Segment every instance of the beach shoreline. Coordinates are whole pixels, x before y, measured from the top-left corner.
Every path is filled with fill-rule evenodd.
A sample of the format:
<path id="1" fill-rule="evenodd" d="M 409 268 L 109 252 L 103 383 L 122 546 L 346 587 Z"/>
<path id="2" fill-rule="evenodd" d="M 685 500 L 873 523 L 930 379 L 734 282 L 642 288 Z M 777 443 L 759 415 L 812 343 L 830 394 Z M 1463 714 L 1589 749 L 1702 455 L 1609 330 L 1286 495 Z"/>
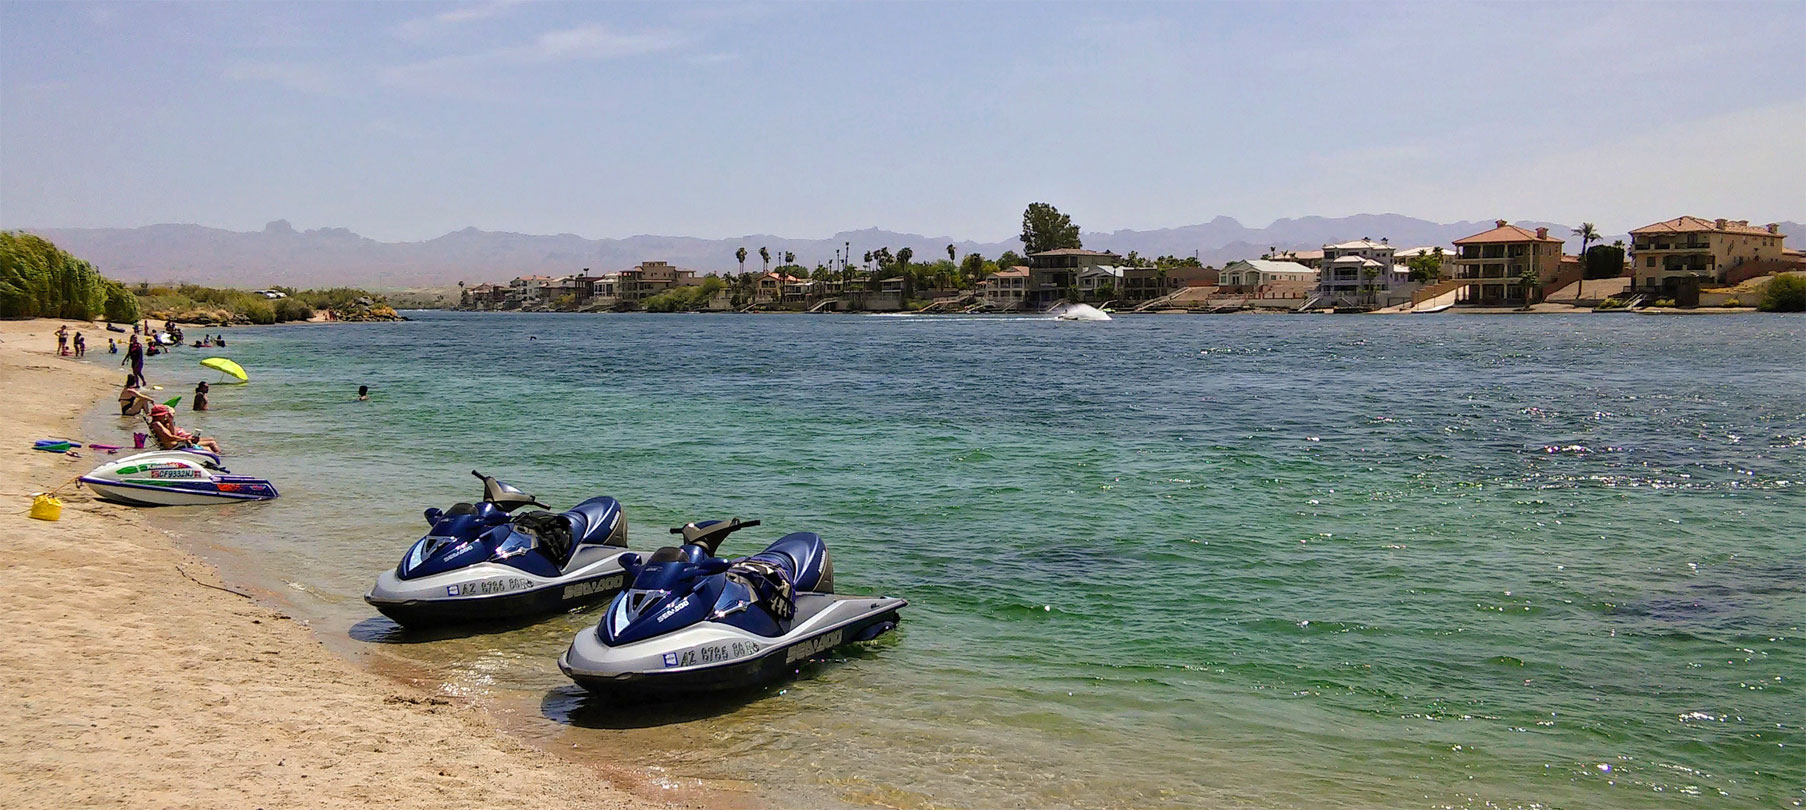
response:
<path id="1" fill-rule="evenodd" d="M 81 806 L 485 808 L 503 806 L 634 808 L 702 807 L 701 797 L 643 774 L 541 750 L 506 734 L 481 706 L 433 693 L 399 672 L 390 677 L 336 655 L 302 622 L 222 581 L 218 570 L 132 509 L 96 501 L 85 491 L 63 486 L 61 521 L 36 521 L 25 516 L 31 493 L 52 489 L 107 457 L 84 451 L 80 459 L 30 450 L 32 439 L 80 433 L 82 418 L 112 394 L 120 372 L 106 363 L 55 357 L 53 332 L 60 325 L 103 333 L 94 323 L 40 319 L 0 322 L 0 405 L 10 416 L 0 427 L 0 446 L 11 460 L 0 471 L 0 492 L 14 505 L 3 518 L 21 547 L 7 557 L 0 606 L 12 640 L 0 657 L 10 687 L 0 706 L 0 742 L 11 754 L 0 766 L 0 788 L 21 808 Z"/>

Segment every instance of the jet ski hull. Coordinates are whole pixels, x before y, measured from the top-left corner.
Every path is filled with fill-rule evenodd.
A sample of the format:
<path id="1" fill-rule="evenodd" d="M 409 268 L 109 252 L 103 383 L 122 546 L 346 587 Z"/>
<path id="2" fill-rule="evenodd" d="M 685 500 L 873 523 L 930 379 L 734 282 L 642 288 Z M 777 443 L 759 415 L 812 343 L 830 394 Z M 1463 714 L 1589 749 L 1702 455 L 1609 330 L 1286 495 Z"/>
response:
<path id="1" fill-rule="evenodd" d="M 581 607 L 610 598 L 625 585 L 625 575 L 614 556 L 572 574 L 556 578 L 546 578 L 506 566 L 490 563 L 412 580 L 401 580 L 394 569 L 382 574 L 365 600 L 383 615 L 407 627 L 419 627 L 496 622 L 545 615 Z"/>
<path id="2" fill-rule="evenodd" d="M 201 505 L 274 499 L 278 494 L 272 483 L 265 479 L 231 474 L 219 467 L 219 456 L 200 450 L 174 450 L 140 453 L 105 464 L 77 479 L 102 499 L 133 506 L 166 506 Z"/>
<path id="3" fill-rule="evenodd" d="M 559 669 L 589 692 L 616 697 L 652 697 L 747 688 L 793 676 L 804 661 L 821 657 L 846 644 L 871 639 L 895 627 L 906 600 L 884 597 L 866 597 L 825 594 L 798 594 L 797 601 L 799 620 L 789 634 L 767 638 L 721 622 L 708 621 L 676 632 L 617 647 L 606 646 L 593 629 L 582 633 L 558 660 Z"/>

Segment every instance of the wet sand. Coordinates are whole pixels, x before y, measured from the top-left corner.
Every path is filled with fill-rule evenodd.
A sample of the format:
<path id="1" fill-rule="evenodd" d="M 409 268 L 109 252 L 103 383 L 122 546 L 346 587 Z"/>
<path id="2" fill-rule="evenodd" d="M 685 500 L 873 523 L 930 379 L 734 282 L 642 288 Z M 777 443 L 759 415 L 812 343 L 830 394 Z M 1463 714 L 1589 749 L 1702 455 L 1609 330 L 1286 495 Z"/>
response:
<path id="1" fill-rule="evenodd" d="M 5 674 L 0 716 L 0 791 L 8 807 L 285 808 L 701 807 L 698 796 L 673 794 L 643 774 L 599 767 L 533 748 L 501 733 L 481 709 L 366 670 L 327 651 L 306 626 L 224 584 L 212 566 L 186 552 L 132 509 L 99 502 L 72 486 L 62 489 L 63 519 L 50 523 L 27 518 L 30 497 L 93 467 L 106 455 L 85 451 L 79 459 L 30 450 L 33 439 L 57 436 L 124 444 L 117 436 L 69 436 L 96 402 L 112 397 L 125 373 L 105 350 L 107 332 L 93 324 L 40 319 L 0 323 L 0 495 L 7 503 L 0 525 L 11 546 L 0 564 L 0 672 Z M 89 363 L 55 357 L 53 331 L 63 322 L 89 335 Z"/>

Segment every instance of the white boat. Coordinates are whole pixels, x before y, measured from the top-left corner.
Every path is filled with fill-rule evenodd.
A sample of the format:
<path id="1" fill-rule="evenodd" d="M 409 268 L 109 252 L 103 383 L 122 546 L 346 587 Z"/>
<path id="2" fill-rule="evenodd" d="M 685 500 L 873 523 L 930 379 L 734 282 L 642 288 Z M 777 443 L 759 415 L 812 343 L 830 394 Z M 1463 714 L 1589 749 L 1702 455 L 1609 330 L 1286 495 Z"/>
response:
<path id="1" fill-rule="evenodd" d="M 103 465 L 77 479 L 104 500 L 137 506 L 192 505 L 273 499 L 278 494 L 273 485 L 265 479 L 232 474 L 221 465 L 219 456 L 197 447 L 135 454 Z"/>
<path id="2" fill-rule="evenodd" d="M 1425 309 L 1412 310 L 1412 314 L 1433 314 L 1443 312 L 1452 308 L 1454 304 L 1445 304 Z"/>

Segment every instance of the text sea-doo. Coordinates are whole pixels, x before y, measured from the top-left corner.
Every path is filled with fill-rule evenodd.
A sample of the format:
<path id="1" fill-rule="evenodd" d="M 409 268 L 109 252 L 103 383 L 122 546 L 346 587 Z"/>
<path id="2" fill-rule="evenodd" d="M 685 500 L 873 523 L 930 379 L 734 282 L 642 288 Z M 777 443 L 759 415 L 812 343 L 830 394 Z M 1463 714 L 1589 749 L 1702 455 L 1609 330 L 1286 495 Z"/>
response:
<path id="1" fill-rule="evenodd" d="M 820 536 L 806 532 L 787 534 L 756 555 L 730 561 L 713 555 L 728 533 L 760 523 L 735 520 L 695 522 L 671 531 L 685 536 L 683 546 L 661 548 L 642 563 L 636 554 L 624 562 L 632 584 L 614 599 L 598 626 L 579 635 L 559 660 L 560 669 L 585 689 L 603 694 L 656 694 L 728 689 L 753 685 L 793 673 L 802 661 L 822 655 L 845 643 L 869 640 L 895 627 L 905 599 L 833 594 L 833 566 Z"/>
<path id="2" fill-rule="evenodd" d="M 248 476 L 233 475 L 222 466 L 218 455 L 197 447 L 135 454 L 103 465 L 77 479 L 103 499 L 135 506 L 193 505 L 273 499 L 279 494 L 269 480 Z"/>
<path id="3" fill-rule="evenodd" d="M 480 504 L 459 503 L 446 510 L 429 508 L 424 513 L 432 529 L 412 546 L 396 568 L 381 574 L 365 600 L 387 617 L 408 626 L 504 620 L 559 611 L 601 600 L 621 588 L 626 578 L 620 563 L 627 540 L 627 522 L 618 501 L 609 497 L 594 497 L 565 512 L 533 511 L 510 517 L 509 512 L 524 506 L 545 506 L 519 489 L 472 470 L 484 483 L 484 496 Z"/>

